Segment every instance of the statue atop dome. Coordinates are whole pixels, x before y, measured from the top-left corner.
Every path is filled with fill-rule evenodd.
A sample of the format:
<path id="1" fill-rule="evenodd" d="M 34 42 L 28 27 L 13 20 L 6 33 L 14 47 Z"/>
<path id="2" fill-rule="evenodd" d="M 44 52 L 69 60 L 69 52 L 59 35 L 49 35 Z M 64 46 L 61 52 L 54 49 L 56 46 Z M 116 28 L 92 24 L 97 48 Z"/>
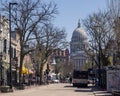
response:
<path id="1" fill-rule="evenodd" d="M 81 27 L 80 20 L 79 18 L 78 23 L 78 28 L 80 28 Z"/>

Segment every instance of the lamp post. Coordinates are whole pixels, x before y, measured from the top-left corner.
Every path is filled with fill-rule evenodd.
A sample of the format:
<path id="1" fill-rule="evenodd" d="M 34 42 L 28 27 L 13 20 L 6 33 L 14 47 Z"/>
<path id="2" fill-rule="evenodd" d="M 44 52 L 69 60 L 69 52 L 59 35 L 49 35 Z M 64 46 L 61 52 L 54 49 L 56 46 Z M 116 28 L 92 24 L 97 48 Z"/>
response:
<path id="1" fill-rule="evenodd" d="M 9 46 L 9 51 L 10 63 L 10 69 L 9 67 L 10 75 L 10 80 L 9 81 L 10 85 L 10 89 L 12 89 L 12 71 L 11 58 L 12 54 L 11 53 L 11 9 L 12 5 L 17 5 L 17 3 L 9 3 L 9 35 L 10 39 Z"/>
<path id="2" fill-rule="evenodd" d="M 0 80 L 0 85 L 2 85 L 2 53 L 0 53 L 0 74 L 1 74 L 0 78 L 1 82 Z"/>
<path id="3" fill-rule="evenodd" d="M 100 35 L 101 29 L 100 31 L 101 26 L 98 25 L 93 27 L 95 27 L 95 30 L 98 34 L 97 33 L 98 37 L 98 78 L 99 82 L 98 80 L 98 86 L 101 86 L 101 78 L 102 80 L 101 75 L 101 33 Z"/>

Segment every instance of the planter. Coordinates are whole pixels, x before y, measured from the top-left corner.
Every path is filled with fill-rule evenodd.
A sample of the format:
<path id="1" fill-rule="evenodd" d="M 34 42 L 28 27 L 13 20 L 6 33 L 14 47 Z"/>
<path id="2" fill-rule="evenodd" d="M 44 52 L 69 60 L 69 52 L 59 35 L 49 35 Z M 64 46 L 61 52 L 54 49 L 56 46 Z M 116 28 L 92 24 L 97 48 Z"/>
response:
<path id="1" fill-rule="evenodd" d="M 16 87 L 18 88 L 16 89 L 23 90 L 25 89 L 25 86 L 26 85 L 22 84 Z"/>
<path id="2" fill-rule="evenodd" d="M 120 90 L 118 91 L 114 91 L 112 92 L 112 96 L 120 96 Z"/>
<path id="3" fill-rule="evenodd" d="M 9 92 L 10 87 L 8 86 L 0 86 L 0 91 L 4 93 Z"/>

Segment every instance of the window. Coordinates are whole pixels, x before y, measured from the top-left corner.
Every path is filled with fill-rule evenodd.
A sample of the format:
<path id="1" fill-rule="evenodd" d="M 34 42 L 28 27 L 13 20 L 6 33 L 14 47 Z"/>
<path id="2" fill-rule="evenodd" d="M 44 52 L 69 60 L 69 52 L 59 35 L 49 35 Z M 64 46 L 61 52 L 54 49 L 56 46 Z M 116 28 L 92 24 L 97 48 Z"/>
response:
<path id="1" fill-rule="evenodd" d="M 16 56 L 16 49 L 14 47 L 14 59 Z"/>
<path id="2" fill-rule="evenodd" d="M 5 39 L 4 42 L 4 47 L 3 52 L 5 52 L 6 54 L 7 50 L 7 39 Z"/>

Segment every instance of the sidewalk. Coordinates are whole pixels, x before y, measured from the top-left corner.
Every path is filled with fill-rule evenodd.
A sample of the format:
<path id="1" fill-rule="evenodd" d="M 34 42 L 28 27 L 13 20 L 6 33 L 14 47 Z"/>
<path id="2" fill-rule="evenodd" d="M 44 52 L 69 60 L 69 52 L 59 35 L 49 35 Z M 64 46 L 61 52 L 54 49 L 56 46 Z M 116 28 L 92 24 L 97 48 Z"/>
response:
<path id="1" fill-rule="evenodd" d="M 97 87 L 93 86 L 93 88 L 92 88 L 94 96 L 112 96 L 112 93 L 109 92 L 104 89 Z"/>
<path id="2" fill-rule="evenodd" d="M 96 96 L 112 96 L 112 93 L 110 93 L 106 91 L 96 91 L 92 93 Z"/>

